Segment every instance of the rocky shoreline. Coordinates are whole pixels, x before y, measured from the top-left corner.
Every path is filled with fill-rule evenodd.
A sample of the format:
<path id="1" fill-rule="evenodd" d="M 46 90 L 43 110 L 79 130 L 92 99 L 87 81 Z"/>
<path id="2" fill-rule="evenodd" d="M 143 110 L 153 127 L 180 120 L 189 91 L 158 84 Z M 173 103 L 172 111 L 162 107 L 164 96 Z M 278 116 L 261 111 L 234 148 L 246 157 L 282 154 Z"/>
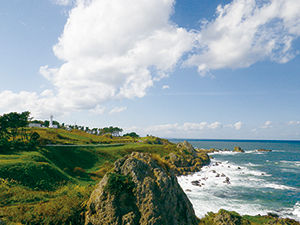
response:
<path id="1" fill-rule="evenodd" d="M 277 215 L 273 214 L 253 217 L 249 216 L 240 216 L 238 213 L 221 210 L 217 213 L 209 212 L 204 218 L 200 219 L 196 217 L 193 207 L 187 196 L 178 183 L 176 176 L 187 175 L 201 170 L 202 166 L 210 164 L 210 158 L 207 153 L 221 150 L 212 150 L 194 149 L 190 143 L 185 141 L 177 144 L 177 152 L 168 154 L 168 156 L 162 157 L 145 153 L 134 152 L 116 161 L 113 170 L 106 174 L 94 190 L 87 204 L 87 210 L 86 214 L 85 225 L 108 224 L 144 225 L 148 224 L 183 225 L 209 224 L 213 225 L 222 224 L 293 224 L 300 224 L 299 222 L 289 219 L 280 219 Z M 230 184 L 230 178 L 223 174 L 215 174 L 219 177 L 224 177 L 224 183 Z M 197 186 L 202 186 L 201 180 L 196 180 L 191 183 Z M 243 153 L 245 151 L 237 146 L 234 151 Z M 255 223 L 252 221 L 265 221 Z"/>

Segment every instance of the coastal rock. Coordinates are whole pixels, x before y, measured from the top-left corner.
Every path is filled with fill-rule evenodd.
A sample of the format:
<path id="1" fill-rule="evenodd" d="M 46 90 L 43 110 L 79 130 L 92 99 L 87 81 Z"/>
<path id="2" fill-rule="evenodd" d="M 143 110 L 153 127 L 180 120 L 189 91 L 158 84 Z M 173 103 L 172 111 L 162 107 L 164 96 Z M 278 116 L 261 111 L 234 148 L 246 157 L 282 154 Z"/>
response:
<path id="1" fill-rule="evenodd" d="M 194 149 L 192 145 L 186 141 L 177 144 L 177 149 L 178 147 L 179 151 L 175 153 L 171 153 L 167 156 L 163 158 L 168 164 L 173 171 L 174 171 L 175 175 L 186 175 L 191 173 L 196 172 L 201 170 L 202 166 L 207 165 L 210 163 L 210 158 L 206 152 L 198 152 Z"/>
<path id="2" fill-rule="evenodd" d="M 233 151 L 235 152 L 239 152 L 244 153 L 245 152 L 241 147 L 235 146 Z"/>
<path id="3" fill-rule="evenodd" d="M 169 155 L 170 157 L 169 159 L 171 163 L 175 165 L 177 167 L 185 167 L 189 166 L 189 165 L 188 161 L 183 158 L 185 157 L 175 155 L 174 153 L 170 153 Z"/>
<path id="4" fill-rule="evenodd" d="M 197 152 L 191 144 L 185 140 L 186 141 L 181 142 L 183 143 L 178 143 L 177 146 L 177 148 L 179 148 L 181 152 L 187 153 L 192 155 L 194 157 L 198 157 L 197 154 Z"/>
<path id="5" fill-rule="evenodd" d="M 172 225 L 178 225 L 185 224 L 189 225 L 197 224 L 198 220 L 194 212 L 192 205 L 186 195 L 178 184 L 177 179 L 172 171 L 167 168 L 163 163 L 153 159 L 147 154 L 134 152 L 115 162 L 115 166 L 112 172 L 105 175 L 91 195 L 87 205 L 86 220 L 85 225 L 104 224 L 110 224 L 117 225 L 122 224 L 135 225 L 139 224 L 144 225 L 148 224 L 157 225 L 161 224 Z M 113 180 L 112 177 L 117 177 L 118 179 Z"/>
<path id="6" fill-rule="evenodd" d="M 272 152 L 272 150 L 264 149 L 260 149 L 262 148 L 255 150 L 255 152 Z"/>
<path id="7" fill-rule="evenodd" d="M 218 213 L 213 213 L 211 212 L 207 214 L 209 215 L 202 219 L 200 224 L 221 225 L 250 225 L 250 222 L 246 219 L 242 218 L 239 214 L 221 209 Z"/>

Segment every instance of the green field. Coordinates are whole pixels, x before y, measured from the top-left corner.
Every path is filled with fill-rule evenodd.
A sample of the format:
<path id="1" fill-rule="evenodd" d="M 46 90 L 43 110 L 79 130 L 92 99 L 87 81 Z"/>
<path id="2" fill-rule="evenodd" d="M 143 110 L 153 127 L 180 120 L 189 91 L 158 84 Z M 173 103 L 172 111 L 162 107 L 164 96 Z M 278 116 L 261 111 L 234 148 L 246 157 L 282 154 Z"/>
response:
<path id="1" fill-rule="evenodd" d="M 109 170 L 113 168 L 113 163 L 118 159 L 134 151 L 145 152 L 161 157 L 177 151 L 176 146 L 166 140 L 153 137 L 140 138 L 139 140 L 128 137 L 112 137 L 111 135 L 99 136 L 86 133 L 78 130 L 72 131 L 68 131 L 60 129 L 36 129 L 30 128 L 27 132 L 37 132 L 40 136 L 40 142 L 45 146 L 40 146 L 33 149 L 13 149 L 4 153 L 0 154 L 0 220 L 9 224 L 84 224 L 84 219 L 85 203 L 88 199 L 94 187 Z M 52 144 L 59 144 L 59 146 L 47 146 L 47 143 Z M 99 142 L 105 145 L 99 146 Z"/>
<path id="2" fill-rule="evenodd" d="M 99 136 L 86 133 L 78 130 L 68 131 L 61 129 L 32 129 L 27 129 L 27 133 L 37 132 L 40 136 L 39 140 L 40 146 L 32 148 L 24 147 L 17 148 L 13 147 L 9 150 L 0 152 L 0 224 L 66 224 L 70 225 L 84 224 L 84 216 L 86 208 L 86 203 L 95 186 L 107 172 L 111 170 L 115 161 L 124 156 L 134 151 L 148 153 L 163 167 L 166 165 L 163 157 L 167 156 L 172 152 L 176 154 L 181 154 L 176 145 L 166 140 L 151 136 L 136 139 L 129 137 L 113 137 L 110 135 Z M 239 221 L 239 224 L 265 224 L 269 222 L 279 222 L 271 224 L 285 224 L 277 220 L 277 218 L 256 216 L 256 217 L 247 216 L 241 217 L 237 213 L 225 211 L 220 211 L 218 214 L 210 213 L 204 218 L 200 220 L 200 224 L 220 224 L 215 222 L 215 218 L 219 218 L 221 213 L 224 218 Z M 289 224 L 297 224 L 289 221 L 288 220 Z"/>

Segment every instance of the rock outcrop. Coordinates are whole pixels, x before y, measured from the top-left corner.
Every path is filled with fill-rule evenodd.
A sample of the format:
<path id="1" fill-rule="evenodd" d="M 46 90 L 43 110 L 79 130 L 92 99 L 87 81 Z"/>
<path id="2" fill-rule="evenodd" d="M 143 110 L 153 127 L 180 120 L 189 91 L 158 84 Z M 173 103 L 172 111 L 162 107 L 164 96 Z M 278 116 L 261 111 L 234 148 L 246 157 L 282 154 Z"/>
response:
<path id="1" fill-rule="evenodd" d="M 245 152 L 241 147 L 235 146 L 233 151 L 235 152 L 239 152 L 244 153 Z"/>
<path id="2" fill-rule="evenodd" d="M 198 220 L 195 214 L 191 203 L 179 185 L 173 171 L 165 164 L 158 159 L 155 160 L 147 154 L 134 152 L 115 162 L 115 166 L 112 172 L 105 175 L 91 195 L 87 205 L 88 209 L 86 213 L 86 225 L 102 224 L 125 225 L 135 225 L 139 224 L 144 225 L 148 224 L 155 225 L 190 225 L 197 224 Z"/>
<path id="3" fill-rule="evenodd" d="M 175 175 L 186 175 L 190 173 L 196 172 L 201 170 L 201 169 L 204 165 L 208 165 L 210 163 L 210 159 L 206 152 L 200 152 L 196 151 L 192 145 L 189 142 L 185 141 L 181 142 L 183 143 L 178 143 L 177 146 L 178 151 L 175 155 L 175 153 L 170 153 L 169 156 L 165 157 L 164 159 L 168 164 L 173 171 L 174 171 Z"/>
<path id="4" fill-rule="evenodd" d="M 233 211 L 229 211 L 222 209 L 220 209 L 218 213 L 209 212 L 205 217 L 200 220 L 199 225 L 208 225 L 206 224 L 213 225 L 254 225 L 258 224 L 275 225 L 299 225 L 300 223 L 292 219 L 284 218 L 282 219 L 278 218 L 278 215 L 272 213 L 268 213 L 268 215 L 264 216 L 259 215 L 255 216 L 242 216 L 237 213 Z"/>

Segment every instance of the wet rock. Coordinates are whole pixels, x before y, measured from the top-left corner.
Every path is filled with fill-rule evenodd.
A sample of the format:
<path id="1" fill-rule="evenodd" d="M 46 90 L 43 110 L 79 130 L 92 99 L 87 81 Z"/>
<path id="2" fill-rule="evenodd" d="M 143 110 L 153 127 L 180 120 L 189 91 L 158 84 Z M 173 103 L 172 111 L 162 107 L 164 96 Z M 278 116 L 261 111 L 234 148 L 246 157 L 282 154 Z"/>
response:
<path id="1" fill-rule="evenodd" d="M 228 177 L 226 177 L 225 181 L 223 183 L 231 184 L 230 183 L 230 178 Z"/>
<path id="2" fill-rule="evenodd" d="M 239 152 L 244 153 L 245 152 L 241 147 L 235 146 L 233 151 L 235 152 Z"/>
<path id="3" fill-rule="evenodd" d="M 200 181 L 196 180 L 194 181 L 192 181 L 191 184 L 195 186 L 199 186 L 200 185 Z"/>

